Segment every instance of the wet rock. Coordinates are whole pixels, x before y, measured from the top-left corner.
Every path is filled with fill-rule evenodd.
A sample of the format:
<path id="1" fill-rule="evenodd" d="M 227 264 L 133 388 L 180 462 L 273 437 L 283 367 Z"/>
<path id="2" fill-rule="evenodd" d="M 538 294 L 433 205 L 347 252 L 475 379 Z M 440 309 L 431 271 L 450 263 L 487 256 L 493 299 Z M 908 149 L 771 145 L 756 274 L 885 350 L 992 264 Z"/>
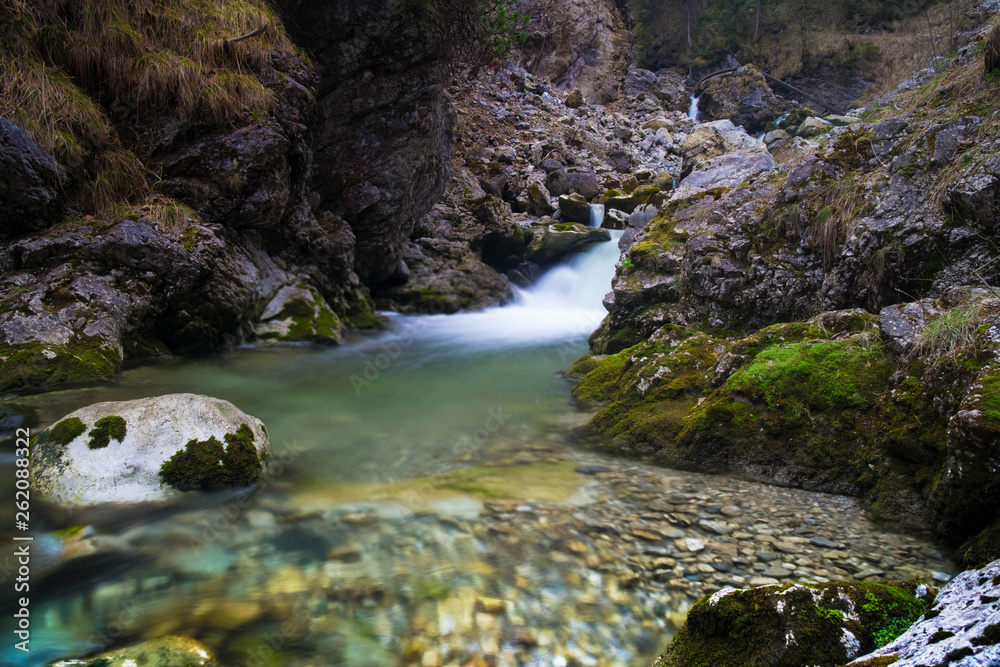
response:
<path id="1" fill-rule="evenodd" d="M 329 344 L 340 343 L 342 325 L 339 319 L 316 290 L 304 285 L 283 287 L 265 308 L 254 331 L 257 337 L 265 342 L 280 343 L 310 342 Z"/>
<path id="2" fill-rule="evenodd" d="M 839 549 L 840 545 L 836 542 L 827 538 L 819 536 L 810 538 L 810 544 L 826 549 Z"/>
<path id="3" fill-rule="evenodd" d="M 10 236 L 45 228 L 53 222 L 61 207 L 60 169 L 54 158 L 39 147 L 15 124 L 5 119 L 0 119 L 0 221 L 0 235 Z"/>
<path id="4" fill-rule="evenodd" d="M 611 236 L 607 229 L 599 228 L 594 228 L 574 223 L 564 223 L 547 226 L 536 232 L 526 251 L 526 258 L 531 261 L 544 264 L 555 260 L 573 252 L 577 252 L 594 243 L 609 241 Z"/>
<path id="5" fill-rule="evenodd" d="M 904 633 L 889 644 L 850 663 L 853 667 L 872 667 L 879 664 L 887 664 L 886 659 L 901 667 L 946 664 L 977 666 L 993 665 L 1000 661 L 1000 612 L 995 601 L 1000 598 L 1000 561 L 995 561 L 984 568 L 963 572 L 939 592 L 935 599 L 929 590 L 924 597 L 933 603 L 931 609 Z"/>
<path id="6" fill-rule="evenodd" d="M 588 202 L 582 195 L 575 193 L 567 195 L 563 195 L 558 198 L 558 209 L 563 212 L 563 218 L 572 222 L 589 223 L 591 210 Z"/>
<path id="7" fill-rule="evenodd" d="M 162 396 L 132 401 L 97 403 L 69 414 L 38 435 L 34 442 L 31 463 L 32 478 L 39 495 L 60 506 L 71 507 L 113 502 L 126 503 L 166 499 L 173 492 L 161 474 L 161 467 L 172 458 L 183 468 L 183 482 L 176 482 L 180 488 L 212 488 L 250 484 L 259 476 L 262 464 L 270 455 L 270 442 L 263 425 L 259 420 L 244 413 L 227 401 L 193 394 L 169 394 Z M 212 442 L 213 437 L 220 453 L 190 449 L 191 441 Z M 237 438 L 244 426 L 248 429 L 246 438 Z"/>
<path id="8" fill-rule="evenodd" d="M 213 655 L 204 645 L 192 639 L 175 636 L 168 636 L 105 652 L 88 659 L 61 660 L 51 663 L 51 667 L 130 667 L 136 665 L 147 667 L 213 667 L 217 664 Z"/>

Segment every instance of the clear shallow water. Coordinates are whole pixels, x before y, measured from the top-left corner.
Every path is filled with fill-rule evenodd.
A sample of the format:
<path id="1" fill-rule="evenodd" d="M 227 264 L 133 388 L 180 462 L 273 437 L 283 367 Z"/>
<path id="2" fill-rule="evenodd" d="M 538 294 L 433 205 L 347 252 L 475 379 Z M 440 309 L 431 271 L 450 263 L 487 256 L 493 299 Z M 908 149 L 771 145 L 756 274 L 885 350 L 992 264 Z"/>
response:
<path id="1" fill-rule="evenodd" d="M 949 566 L 926 541 L 882 534 L 850 500 L 704 476 L 672 473 L 583 452 L 572 445 L 571 428 L 587 419 L 570 404 L 569 385 L 558 373 L 586 351 L 586 337 L 599 324 L 618 253 L 616 231 L 611 241 L 551 272 L 506 308 L 452 316 L 390 317 L 390 329 L 337 348 L 251 348 L 202 359 L 165 362 L 124 371 L 115 384 L 35 396 L 44 425 L 87 403 L 189 391 L 225 398 L 268 424 L 278 462 L 263 488 L 250 493 L 191 494 L 175 504 L 145 508 L 36 514 L 38 596 L 33 603 L 32 652 L 28 657 L 0 647 L 0 662 L 39 665 L 49 659 L 169 633 L 193 636 L 217 651 L 224 665 L 397 665 L 411 659 L 461 665 L 474 656 L 495 656 L 498 665 L 648 665 L 695 598 L 722 585 L 748 585 L 776 560 L 756 562 L 753 556 L 777 540 L 798 546 L 776 558 L 791 578 L 924 576 Z M 717 517 L 723 504 L 734 505 L 731 534 L 708 534 L 697 522 Z M 808 536 L 829 535 L 845 543 L 834 555 L 810 551 Z M 48 527 L 91 526 L 81 535 L 64 541 L 40 533 Z M 689 536 L 710 545 L 695 552 L 682 545 Z M 574 471 L 580 462 L 595 467 L 585 476 Z"/>

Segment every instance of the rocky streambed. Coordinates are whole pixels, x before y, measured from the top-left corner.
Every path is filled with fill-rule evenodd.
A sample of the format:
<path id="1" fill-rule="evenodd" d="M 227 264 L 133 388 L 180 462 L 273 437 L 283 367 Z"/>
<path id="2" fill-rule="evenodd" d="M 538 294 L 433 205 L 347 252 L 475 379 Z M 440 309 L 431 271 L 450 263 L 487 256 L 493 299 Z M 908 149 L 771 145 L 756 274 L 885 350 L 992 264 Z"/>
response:
<path id="1" fill-rule="evenodd" d="M 497 437 L 470 461 L 431 476 L 387 483 L 310 481 L 294 461 L 261 492 L 215 497 L 211 505 L 171 511 L 163 518 L 116 512 L 82 515 L 92 526 L 62 533 L 64 553 L 102 555 L 113 568 L 100 568 L 79 592 L 60 596 L 52 585 L 38 616 L 42 636 L 60 639 L 46 646 L 49 654 L 176 634 L 195 638 L 215 652 L 220 664 L 320 665 L 648 665 L 683 622 L 690 606 L 701 596 L 729 586 L 740 588 L 769 583 L 853 579 L 874 582 L 911 579 L 946 581 L 956 569 L 933 543 L 915 536 L 891 533 L 868 520 L 855 500 L 709 475 L 662 470 L 566 446 L 565 423 L 580 416 L 566 413 L 563 427 L 537 428 L 530 437 Z M 65 563 L 79 571 L 86 560 Z"/>

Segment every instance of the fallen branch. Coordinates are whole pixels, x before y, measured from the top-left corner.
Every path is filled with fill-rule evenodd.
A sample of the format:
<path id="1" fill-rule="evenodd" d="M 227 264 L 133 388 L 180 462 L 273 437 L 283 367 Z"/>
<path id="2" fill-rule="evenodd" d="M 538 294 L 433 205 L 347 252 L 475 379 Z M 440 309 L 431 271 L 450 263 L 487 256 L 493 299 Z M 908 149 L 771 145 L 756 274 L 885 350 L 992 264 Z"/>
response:
<path id="1" fill-rule="evenodd" d="M 233 44 L 259 35 L 263 33 L 269 26 L 269 24 L 265 24 L 250 32 L 235 38 L 227 40 L 227 44 Z"/>

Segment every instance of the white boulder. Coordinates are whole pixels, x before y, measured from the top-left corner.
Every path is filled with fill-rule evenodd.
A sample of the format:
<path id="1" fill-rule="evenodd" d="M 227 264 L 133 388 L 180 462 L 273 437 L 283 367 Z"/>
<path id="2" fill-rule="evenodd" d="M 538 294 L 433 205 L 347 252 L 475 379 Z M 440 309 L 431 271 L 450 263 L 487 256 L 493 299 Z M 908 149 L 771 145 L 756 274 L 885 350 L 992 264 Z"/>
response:
<path id="1" fill-rule="evenodd" d="M 238 455 L 226 439 L 227 433 L 232 441 L 244 424 L 249 428 L 256 459 L 248 450 L 237 460 L 241 463 L 251 462 L 250 472 L 230 476 L 246 482 L 260 473 L 256 462 L 265 463 L 270 455 L 270 441 L 263 423 L 224 400 L 193 394 L 171 394 L 163 396 L 120 402 L 102 402 L 85 407 L 65 416 L 40 434 L 32 443 L 30 461 L 32 486 L 42 498 L 63 506 L 79 506 L 111 502 L 136 502 L 161 500 L 179 492 L 160 481 L 161 466 L 179 452 L 184 452 L 189 441 L 206 441 L 214 437 L 225 453 L 210 463 L 221 466 L 230 462 L 229 454 Z M 124 422 L 125 435 L 120 440 L 115 437 L 122 429 L 110 428 L 111 437 L 94 438 L 96 421 L 109 417 L 120 417 Z M 217 479 L 230 478 L 223 472 Z"/>

